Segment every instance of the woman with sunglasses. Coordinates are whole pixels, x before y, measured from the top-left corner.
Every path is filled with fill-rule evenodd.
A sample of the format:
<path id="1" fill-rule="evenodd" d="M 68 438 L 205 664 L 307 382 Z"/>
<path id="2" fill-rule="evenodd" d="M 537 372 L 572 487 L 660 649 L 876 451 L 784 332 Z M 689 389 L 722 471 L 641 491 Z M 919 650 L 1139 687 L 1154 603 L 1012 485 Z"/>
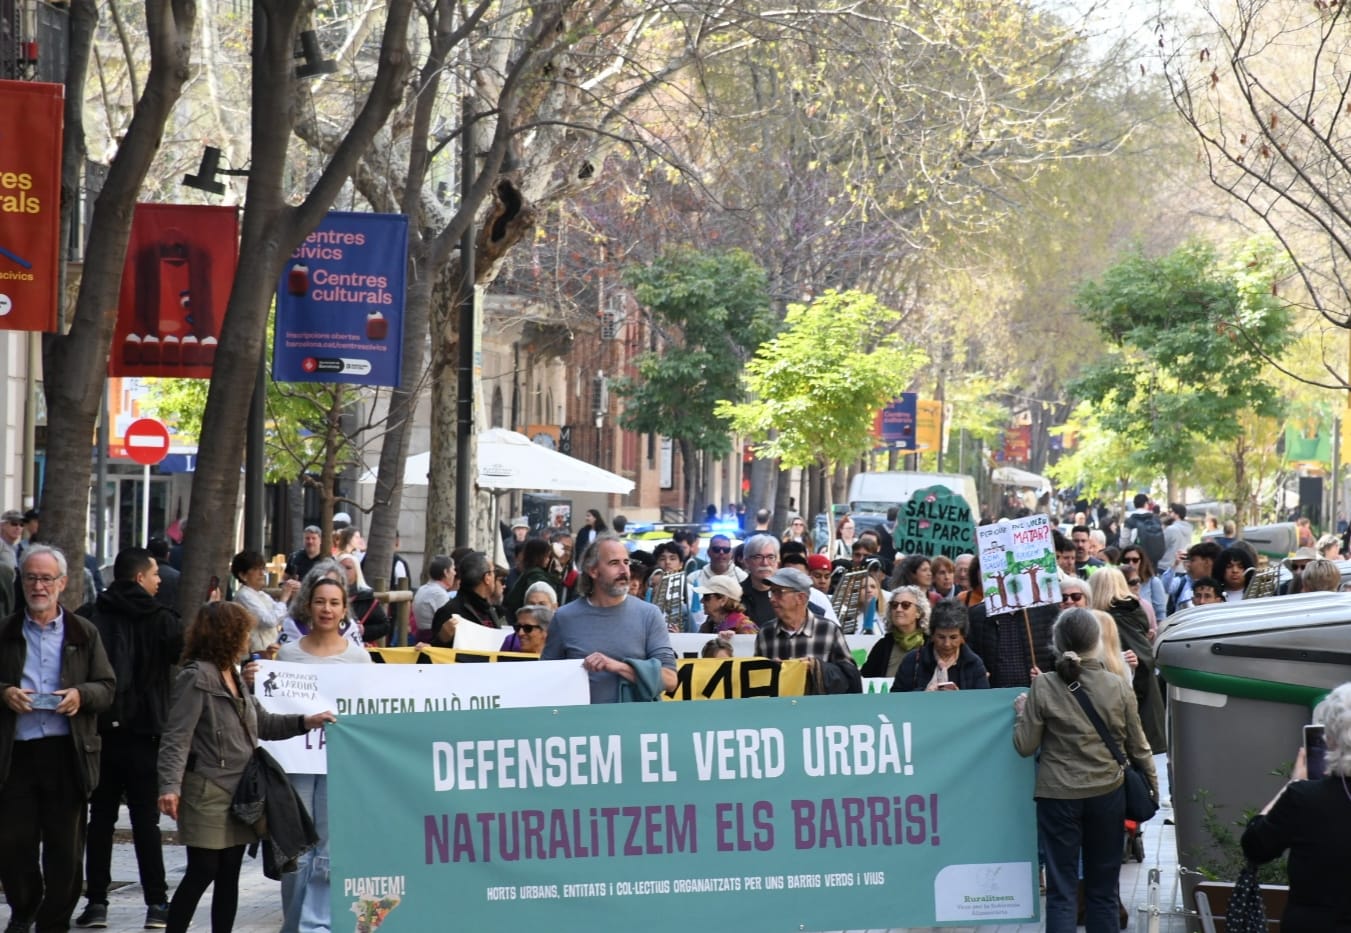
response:
<path id="1" fill-rule="evenodd" d="M 1166 616 L 1167 592 L 1162 580 L 1156 573 L 1153 562 L 1148 555 L 1139 545 L 1131 544 L 1122 549 L 1120 561 L 1121 568 L 1129 581 L 1133 575 L 1138 575 L 1140 582 L 1138 597 L 1153 608 L 1155 620 L 1161 620 Z"/>
<path id="2" fill-rule="evenodd" d="M 925 644 L 931 604 L 922 590 L 914 586 L 905 586 L 892 591 L 888 600 L 883 635 L 870 652 L 861 670 L 862 676 L 895 678 L 906 655 Z"/>
<path id="3" fill-rule="evenodd" d="M 547 635 L 548 626 L 553 616 L 553 610 L 546 605 L 526 604 L 518 610 L 513 627 L 518 647 L 512 650 L 538 655 L 542 652 Z"/>

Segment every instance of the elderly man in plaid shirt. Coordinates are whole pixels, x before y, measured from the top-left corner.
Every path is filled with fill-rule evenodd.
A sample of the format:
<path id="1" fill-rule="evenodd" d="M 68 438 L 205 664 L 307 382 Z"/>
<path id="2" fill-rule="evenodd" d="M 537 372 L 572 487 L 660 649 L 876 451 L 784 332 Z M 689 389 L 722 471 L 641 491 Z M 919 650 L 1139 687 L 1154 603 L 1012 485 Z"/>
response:
<path id="1" fill-rule="evenodd" d="M 839 625 L 816 615 L 807 609 L 812 584 L 809 576 L 797 568 L 783 568 L 768 577 L 769 595 L 775 614 L 774 620 L 762 626 L 756 640 L 756 655 L 773 660 L 816 658 L 820 665 L 826 693 L 859 693 L 863 691 L 860 674 Z"/>

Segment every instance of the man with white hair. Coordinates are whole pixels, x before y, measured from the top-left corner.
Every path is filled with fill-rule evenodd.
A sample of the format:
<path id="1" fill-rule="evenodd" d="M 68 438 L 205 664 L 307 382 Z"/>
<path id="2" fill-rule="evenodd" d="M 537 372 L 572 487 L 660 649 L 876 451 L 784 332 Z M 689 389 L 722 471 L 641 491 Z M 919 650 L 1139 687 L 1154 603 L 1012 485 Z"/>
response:
<path id="1" fill-rule="evenodd" d="M 775 619 L 775 612 L 770 600 L 769 578 L 779 569 L 780 544 L 777 538 L 768 534 L 754 534 L 744 544 L 744 560 L 749 573 L 742 585 L 743 595 L 742 604 L 751 620 L 762 627 Z"/>

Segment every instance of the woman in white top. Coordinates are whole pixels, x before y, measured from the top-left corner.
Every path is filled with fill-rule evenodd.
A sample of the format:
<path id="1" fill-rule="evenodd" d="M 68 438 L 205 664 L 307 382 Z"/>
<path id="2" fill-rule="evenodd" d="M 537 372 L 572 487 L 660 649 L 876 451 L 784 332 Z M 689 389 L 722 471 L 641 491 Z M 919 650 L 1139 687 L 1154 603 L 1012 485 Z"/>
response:
<path id="1" fill-rule="evenodd" d="M 256 620 L 255 627 L 250 637 L 249 653 L 270 653 L 271 646 L 278 642 L 280 624 L 287 614 L 286 602 L 300 587 L 299 581 L 286 581 L 282 586 L 282 599 L 274 599 L 263 591 L 266 581 L 266 560 L 257 551 L 245 550 L 236 554 L 231 561 L 230 571 L 237 582 L 233 600 L 247 610 Z"/>
<path id="2" fill-rule="evenodd" d="M 326 559 L 316 563 L 306 575 L 296 596 L 291 600 L 287 614 L 281 622 L 279 641 L 281 645 L 296 642 L 309 633 L 312 622 L 306 595 L 319 580 L 331 580 L 346 588 L 346 574 L 344 568 L 334 559 Z M 361 628 L 352 617 L 349 604 L 338 630 L 358 647 L 363 647 Z"/>
<path id="3" fill-rule="evenodd" d="M 292 774 L 290 780 L 312 816 L 319 839 L 318 846 L 299 857 L 297 871 L 282 874 L 283 921 L 282 933 L 318 933 L 331 928 L 326 774 Z M 281 662 L 316 664 L 347 663 L 371 663 L 370 653 L 343 633 L 342 626 L 348 619 L 347 589 L 340 583 L 320 576 L 304 585 L 300 596 L 308 610 L 308 633 L 281 646 L 276 659 Z"/>

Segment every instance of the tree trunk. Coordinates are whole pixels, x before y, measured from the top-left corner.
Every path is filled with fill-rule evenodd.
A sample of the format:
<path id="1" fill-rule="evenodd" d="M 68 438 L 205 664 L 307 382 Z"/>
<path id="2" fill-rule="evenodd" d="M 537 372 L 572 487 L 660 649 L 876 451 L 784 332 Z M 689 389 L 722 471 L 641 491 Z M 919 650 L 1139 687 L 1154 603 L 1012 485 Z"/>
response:
<path id="1" fill-rule="evenodd" d="M 72 569 L 82 567 L 87 534 L 90 490 L 90 438 L 94 436 L 116 316 L 108 311 L 117 307 L 134 206 L 161 139 L 168 118 L 188 76 L 187 54 L 195 20 L 195 5 L 187 0 L 151 0 L 145 7 L 152 62 L 147 82 L 94 207 L 79 290 L 69 333 L 47 337 L 44 347 L 44 391 L 48 414 L 47 447 L 48 464 L 42 502 L 44 537 L 64 552 Z M 65 110 L 70 133 L 63 150 L 63 199 L 73 197 L 84 157 L 83 125 L 79 115 L 84 103 L 84 83 L 97 13 L 91 0 L 74 0 L 71 11 L 71 42 Z M 67 606 L 79 606 L 84 598 L 82 573 L 72 572 L 63 598 Z"/>
<path id="2" fill-rule="evenodd" d="M 402 94 L 407 63 L 406 32 L 412 0 L 389 0 L 377 72 L 367 99 L 311 190 L 298 207 L 288 206 L 284 184 L 291 135 L 296 119 L 294 48 L 300 16 L 308 9 L 301 0 L 254 0 L 251 115 L 251 163 L 242 228 L 238 268 L 226 310 L 201 430 L 201 440 L 221 455 L 201 458 L 193 477 L 191 529 L 204 527 L 213 516 L 233 513 L 238 491 L 250 392 L 263 349 L 266 324 L 276 282 L 287 257 L 321 221 Z M 180 610 L 188 617 L 196 608 L 194 595 L 205 591 L 208 578 L 227 564 L 231 542 L 227 536 L 189 534 L 183 571 Z"/>
<path id="3" fill-rule="evenodd" d="M 757 458 L 751 464 L 750 490 L 745 502 L 748 527 L 754 527 L 753 516 L 761 508 L 772 507 L 775 493 L 775 487 L 778 471 L 778 465 L 776 460 Z"/>
<path id="4" fill-rule="evenodd" d="M 425 549 L 427 554 L 450 554 L 455 548 L 456 512 L 457 438 L 457 387 L 456 372 L 458 364 L 457 313 L 458 276 L 445 275 L 431 298 L 430 438 L 429 479 L 427 500 Z"/>
<path id="5" fill-rule="evenodd" d="M 697 454 L 691 442 L 682 439 L 677 441 L 680 452 L 680 461 L 683 490 L 683 521 L 691 521 L 694 513 L 699 467 Z"/>

